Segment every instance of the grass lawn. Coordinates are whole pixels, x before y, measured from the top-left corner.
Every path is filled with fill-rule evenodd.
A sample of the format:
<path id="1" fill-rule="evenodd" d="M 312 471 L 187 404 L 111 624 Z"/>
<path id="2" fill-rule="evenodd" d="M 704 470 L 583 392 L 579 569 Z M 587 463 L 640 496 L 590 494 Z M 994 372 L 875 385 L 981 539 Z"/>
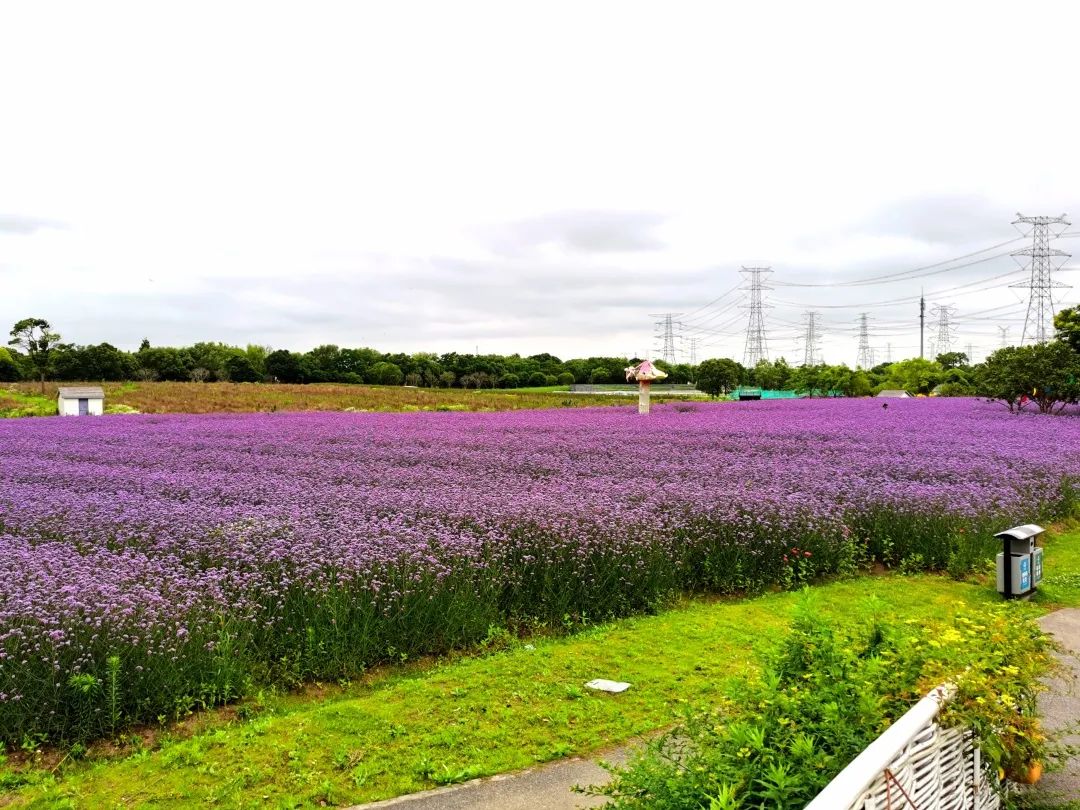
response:
<path id="1" fill-rule="evenodd" d="M 786 591 L 737 600 L 693 600 L 655 616 L 634 618 L 595 627 L 568 637 L 542 638 L 524 642 L 494 634 L 488 653 L 415 663 L 374 672 L 361 683 L 313 689 L 306 695 L 275 696 L 193 719 L 184 735 L 164 733 L 145 747 L 128 742 L 121 753 L 92 750 L 85 762 L 49 763 L 7 772 L 8 800 L 18 806 L 184 806 L 195 804 L 293 807 L 364 802 L 605 749 L 672 724 L 686 705 L 711 704 L 726 694 L 732 679 L 757 666 L 757 655 L 780 639 L 800 598 L 814 599 L 823 613 L 842 621 L 863 621 L 878 612 L 912 620 L 946 618 L 960 605 L 971 607 L 998 601 L 991 585 L 928 575 L 891 575 L 859 577 L 813 587 L 807 596 Z M 1046 583 L 1032 604 L 1018 603 L 1016 609 L 1039 612 L 1059 606 L 1080 606 L 1080 530 L 1074 527 L 1047 542 Z M 596 676 L 630 681 L 633 688 L 619 696 L 588 692 L 582 684 Z"/>
<path id="2" fill-rule="evenodd" d="M 569 393 L 568 386 L 493 390 L 471 390 L 335 384 L 297 385 L 250 383 L 131 382 L 103 384 L 106 408 L 119 405 L 145 413 L 191 413 L 342 410 L 373 411 L 484 411 L 612 405 L 632 406 L 628 398 Z M 46 383 L 46 394 L 41 396 L 39 383 L 0 384 L 0 417 L 55 415 L 58 383 Z M 654 396 L 654 403 L 685 398 Z"/>
<path id="3" fill-rule="evenodd" d="M 32 386 L 17 391 L 14 387 L 8 388 L 0 387 L 0 418 L 30 416 L 40 416 L 55 415 L 57 408 L 55 394 L 52 399 L 40 395 L 39 388 Z"/>

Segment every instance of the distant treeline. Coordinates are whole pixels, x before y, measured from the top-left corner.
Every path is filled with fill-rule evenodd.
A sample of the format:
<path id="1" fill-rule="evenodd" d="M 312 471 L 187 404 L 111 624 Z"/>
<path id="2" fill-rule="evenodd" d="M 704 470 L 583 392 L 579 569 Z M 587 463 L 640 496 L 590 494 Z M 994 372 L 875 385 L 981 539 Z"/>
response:
<path id="1" fill-rule="evenodd" d="M 508 388 L 566 385 L 576 383 L 625 383 L 624 369 L 633 359 L 614 357 L 591 357 L 564 361 L 546 352 L 530 356 L 485 354 L 384 353 L 370 348 L 345 348 L 327 344 L 303 353 L 252 345 L 245 348 L 214 342 L 204 342 L 185 347 L 157 347 L 144 340 L 138 351 L 126 352 L 106 343 L 82 346 L 58 342 L 49 348 L 47 377 L 59 381 L 205 381 L 411 385 L 427 387 Z M 0 382 L 39 378 L 39 365 L 31 360 L 28 352 L 0 349 Z M 669 372 L 671 381 L 684 383 L 693 381 L 693 366 L 660 364 Z"/>
<path id="2" fill-rule="evenodd" d="M 138 351 L 128 353 L 107 343 L 79 346 L 58 342 L 49 349 L 47 377 L 59 381 L 205 381 L 411 385 L 425 387 L 496 388 L 538 387 L 581 383 L 608 384 L 625 382 L 624 368 L 641 358 L 599 357 L 563 360 L 546 352 L 530 356 L 485 354 L 383 353 L 371 348 L 344 348 L 327 344 L 303 353 L 252 345 L 243 348 L 220 343 L 197 343 L 188 347 L 153 347 L 145 340 Z M 961 353 L 942 356 L 942 362 L 918 361 L 881 365 L 866 371 L 840 366 L 795 367 L 782 358 L 747 368 L 732 359 L 707 360 L 697 365 L 656 363 L 670 374 L 665 383 L 697 383 L 710 393 L 725 393 L 742 384 L 788 391 L 805 388 L 854 395 L 866 394 L 883 385 L 922 390 L 947 382 L 965 389 L 969 382 L 965 358 Z M 28 355 L 13 350 L 7 358 L 0 354 L 0 380 L 38 379 L 38 368 Z"/>
<path id="3" fill-rule="evenodd" d="M 10 350 L 0 348 L 0 381 L 36 380 L 79 381 L 206 381 L 406 385 L 436 388 L 508 388 L 557 386 L 577 383 L 608 384 L 625 382 L 624 368 L 641 358 L 597 357 L 563 360 L 546 352 L 529 356 L 486 354 L 383 353 L 373 349 L 324 345 L 303 353 L 254 345 L 243 348 L 216 342 L 201 342 L 188 347 L 154 347 L 145 339 L 137 351 L 127 352 L 106 343 L 82 346 L 65 343 L 45 319 L 27 318 L 14 325 Z M 1042 410 L 1076 402 L 1080 397 L 1080 307 L 1060 311 L 1055 319 L 1058 339 L 1047 344 L 999 350 L 984 362 L 973 366 L 964 352 L 945 352 L 933 360 L 917 358 L 857 370 L 841 365 L 792 366 L 783 357 L 748 368 L 729 358 L 707 359 L 696 365 L 656 363 L 669 374 L 667 383 L 695 383 L 699 389 L 715 396 L 745 385 L 817 395 L 863 396 L 894 387 L 913 394 L 984 395 L 1008 402 L 1011 408 L 1033 398 Z"/>

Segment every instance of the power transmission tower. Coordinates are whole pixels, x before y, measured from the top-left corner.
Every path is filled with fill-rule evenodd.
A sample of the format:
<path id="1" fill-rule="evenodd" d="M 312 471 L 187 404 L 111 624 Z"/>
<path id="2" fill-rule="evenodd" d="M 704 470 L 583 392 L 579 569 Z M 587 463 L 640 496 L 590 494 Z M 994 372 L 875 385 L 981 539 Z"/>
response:
<path id="1" fill-rule="evenodd" d="M 925 313 L 926 307 L 924 293 L 921 290 L 920 295 L 920 312 L 919 316 L 920 326 L 920 359 L 924 359 L 924 343 L 925 321 Z"/>
<path id="2" fill-rule="evenodd" d="M 762 276 L 773 272 L 769 267 L 747 267 L 743 266 L 741 272 L 749 278 L 749 287 L 743 287 L 750 293 L 749 314 L 743 362 L 745 366 L 752 368 L 761 360 L 768 360 L 767 338 L 764 322 L 764 308 L 770 308 L 763 300 L 763 292 L 772 289 L 763 283 Z"/>
<path id="3" fill-rule="evenodd" d="M 886 348 L 886 363 L 892 363 L 892 355 L 891 342 L 888 342 Z"/>
<path id="4" fill-rule="evenodd" d="M 676 342 L 677 337 L 681 338 L 681 331 L 679 335 L 676 334 L 676 328 L 681 330 L 682 324 L 674 319 L 679 313 L 664 313 L 651 316 L 662 318 L 656 322 L 656 339 L 661 342 L 661 347 L 657 350 L 661 360 L 671 364 L 676 364 L 677 347 Z"/>
<path id="5" fill-rule="evenodd" d="M 696 337 L 691 337 L 689 340 L 690 345 L 689 356 L 689 362 L 691 366 L 697 365 L 697 352 L 700 338 Z"/>
<path id="6" fill-rule="evenodd" d="M 1032 247 L 1013 253 L 1014 257 L 1030 257 L 1029 265 L 1031 273 L 1029 282 L 1010 285 L 1014 287 L 1029 287 L 1029 297 L 1023 332 L 1020 345 L 1030 342 L 1044 343 L 1053 336 L 1054 329 L 1053 324 L 1054 310 L 1052 290 L 1069 286 L 1052 279 L 1051 275 L 1070 254 L 1050 247 L 1050 241 L 1071 224 L 1064 214 L 1058 217 L 1037 216 L 1027 217 L 1017 214 L 1018 218 L 1013 224 L 1023 231 L 1020 226 L 1031 226 Z"/>
<path id="7" fill-rule="evenodd" d="M 967 359 L 969 365 L 974 365 L 974 351 L 973 344 L 969 342 L 966 345 L 966 352 L 965 352 Z"/>
<path id="8" fill-rule="evenodd" d="M 1001 348 L 1005 348 L 1009 346 L 1008 340 L 1008 336 L 1009 326 L 999 326 L 998 329 L 1000 333 L 1001 340 L 1000 345 Z"/>
<path id="9" fill-rule="evenodd" d="M 873 353 L 870 347 L 869 341 L 868 318 L 867 313 L 861 313 L 859 319 L 859 340 L 856 367 L 862 369 L 868 369 L 873 367 Z"/>
<path id="10" fill-rule="evenodd" d="M 938 319 L 937 341 L 931 344 L 933 359 L 942 354 L 949 353 L 952 349 L 953 328 L 950 321 L 952 314 L 956 309 L 950 305 L 938 305 L 932 308 L 932 312 Z"/>
<path id="11" fill-rule="evenodd" d="M 804 320 L 806 326 L 804 336 L 804 353 L 803 366 L 811 366 L 823 362 L 820 355 L 820 343 L 821 333 L 818 324 L 819 313 L 815 311 L 805 311 Z"/>

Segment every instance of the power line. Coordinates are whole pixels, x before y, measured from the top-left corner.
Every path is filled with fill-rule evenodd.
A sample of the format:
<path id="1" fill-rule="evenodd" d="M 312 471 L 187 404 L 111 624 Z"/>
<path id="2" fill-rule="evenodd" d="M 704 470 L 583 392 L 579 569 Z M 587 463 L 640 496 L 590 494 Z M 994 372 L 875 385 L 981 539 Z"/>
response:
<path id="1" fill-rule="evenodd" d="M 992 250 L 996 250 L 1021 240 L 1023 235 L 968 254 L 924 266 L 903 271 L 847 281 L 822 283 L 776 282 L 777 286 L 788 287 L 833 287 L 864 286 L 903 281 L 965 268 L 1009 255 L 1009 251 L 982 258 L 963 264 L 947 267 L 943 267 Z"/>
<path id="2" fill-rule="evenodd" d="M 741 287 L 741 282 L 716 298 L 692 311 L 685 316 L 686 321 L 690 321 L 695 320 L 698 313 L 712 306 L 725 298 L 729 295 L 738 291 Z"/>

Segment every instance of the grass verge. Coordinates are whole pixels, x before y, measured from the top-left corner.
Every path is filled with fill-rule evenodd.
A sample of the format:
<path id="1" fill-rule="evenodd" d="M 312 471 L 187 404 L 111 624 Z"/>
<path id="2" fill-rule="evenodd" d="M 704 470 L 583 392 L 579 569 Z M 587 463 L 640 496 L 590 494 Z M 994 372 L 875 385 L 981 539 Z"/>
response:
<path id="1" fill-rule="evenodd" d="M 28 390 L 16 390 L 12 388 L 0 388 L 0 418 L 14 418 L 28 416 L 47 416 L 56 414 L 57 408 L 55 395 L 52 399 Z"/>
<path id="2" fill-rule="evenodd" d="M 374 800 L 604 749 L 671 725 L 688 705 L 705 706 L 730 693 L 733 679 L 758 665 L 758 654 L 775 644 L 788 626 L 800 594 L 783 591 L 740 600 L 694 600 L 658 615 L 614 622 L 567 637 L 522 641 L 494 632 L 483 655 L 422 662 L 377 672 L 354 684 L 314 689 L 303 695 L 272 696 L 204 716 L 191 736 L 162 734 L 148 747 L 143 736 L 121 742 L 121 753 L 91 754 L 85 761 L 66 760 L 55 767 L 30 754 L 27 765 L 0 774 L 0 784 L 9 788 L 6 800 L 16 806 L 159 807 L 214 803 L 229 807 L 342 805 Z M 943 577 L 883 575 L 829 583 L 813 588 L 821 613 L 836 622 L 860 622 L 877 612 L 912 621 L 950 616 L 960 606 L 972 608 L 998 601 L 991 582 L 957 582 Z M 1080 529 L 1074 526 L 1048 542 L 1046 584 L 1032 603 L 1017 603 L 1016 610 L 1038 612 L 1061 606 L 1080 606 Z M 618 697 L 589 692 L 582 683 L 596 676 L 630 681 L 634 687 Z"/>
<path id="3" fill-rule="evenodd" d="M 104 388 L 106 408 L 118 406 L 144 413 L 228 413 L 280 411 L 364 411 L 387 412 L 416 411 L 490 411 L 611 405 L 632 406 L 631 398 L 569 393 L 569 386 L 551 386 L 536 388 L 480 390 L 446 389 L 338 384 L 308 384 L 156 382 L 98 383 Z M 11 383 L 0 389 L 0 416 L 55 415 L 58 383 L 47 383 L 45 396 L 40 395 L 38 383 Z M 653 398 L 654 404 L 685 399 L 658 395 Z"/>

